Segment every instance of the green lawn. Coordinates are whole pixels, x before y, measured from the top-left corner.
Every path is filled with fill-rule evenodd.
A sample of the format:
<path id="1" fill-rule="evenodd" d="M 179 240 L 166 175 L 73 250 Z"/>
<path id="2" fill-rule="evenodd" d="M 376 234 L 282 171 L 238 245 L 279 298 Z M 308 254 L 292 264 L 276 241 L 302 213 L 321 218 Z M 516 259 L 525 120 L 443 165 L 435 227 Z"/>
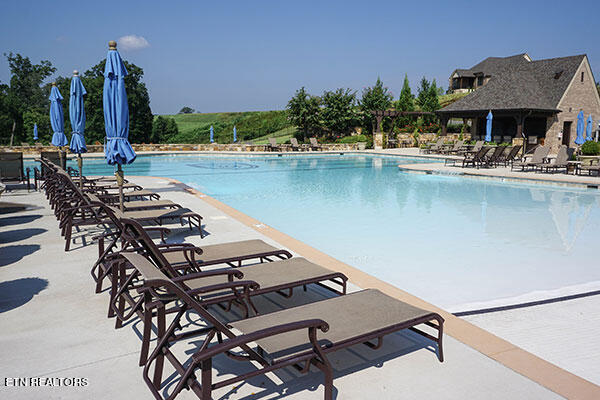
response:
<path id="1" fill-rule="evenodd" d="M 236 126 L 238 141 L 260 140 L 266 142 L 268 137 L 277 136 L 282 138 L 287 135 L 286 141 L 292 134 L 294 129 L 288 121 L 286 111 L 254 111 L 250 112 L 205 113 L 166 115 L 163 117 L 174 118 L 178 126 L 179 133 L 177 137 L 170 139 L 171 142 L 192 142 L 207 143 L 209 139 L 209 130 L 211 125 L 213 126 L 216 143 L 231 143 L 233 136 L 233 127 Z"/>

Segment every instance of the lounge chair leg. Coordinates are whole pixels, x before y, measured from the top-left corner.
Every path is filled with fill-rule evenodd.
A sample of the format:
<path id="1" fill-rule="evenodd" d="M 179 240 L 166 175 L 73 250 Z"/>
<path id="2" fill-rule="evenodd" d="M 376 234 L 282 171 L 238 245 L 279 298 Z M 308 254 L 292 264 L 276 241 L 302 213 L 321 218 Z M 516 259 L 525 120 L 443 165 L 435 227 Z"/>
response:
<path id="1" fill-rule="evenodd" d="M 438 358 L 440 362 L 444 362 L 443 350 L 443 346 L 442 342 L 443 336 L 443 322 L 442 318 L 437 320 L 438 324 L 438 342 L 437 340 L 438 348 Z"/>
<path id="2" fill-rule="evenodd" d="M 70 247 L 71 236 L 72 232 L 72 225 L 71 221 L 69 221 L 66 226 L 65 229 L 65 242 L 66 240 L 65 247 L 65 251 L 69 251 Z"/>
<path id="3" fill-rule="evenodd" d="M 151 297 L 149 293 L 145 292 L 144 294 L 145 300 L 144 314 L 143 323 L 143 329 L 142 344 L 140 354 L 140 358 L 139 365 L 142 366 L 146 363 L 148 355 L 150 341 L 152 322 L 152 318 L 153 310 L 156 306 L 156 304 L 150 303 Z"/>
<path id="4" fill-rule="evenodd" d="M 324 373 L 324 400 L 333 400 L 333 373 L 331 365 L 328 363 L 323 362 L 319 360 L 313 359 L 312 363 Z"/>
<path id="5" fill-rule="evenodd" d="M 207 359 L 202 361 L 200 366 L 201 368 L 201 379 L 202 399 L 211 399 L 212 385 L 212 358 Z"/>
<path id="6" fill-rule="evenodd" d="M 117 308 L 118 310 L 118 314 L 116 318 L 115 325 L 115 329 L 122 328 L 123 322 L 120 317 L 124 315 L 125 305 L 125 301 L 123 297 L 124 296 L 120 296 L 114 300 L 118 302 Z M 125 265 L 121 263 L 119 270 L 119 277 L 118 275 L 119 283 L 119 287 L 123 287 L 126 283 L 126 276 Z M 113 277 L 113 281 L 116 281 L 117 277 Z"/>
<path id="7" fill-rule="evenodd" d="M 166 320 L 165 315 L 165 309 L 163 303 L 159 303 L 156 308 L 157 310 L 157 339 L 158 341 L 162 340 L 165 333 Z M 153 380 L 155 386 L 160 387 L 162 379 L 162 374 L 164 363 L 165 354 L 161 351 L 156 358 L 155 370 Z"/>

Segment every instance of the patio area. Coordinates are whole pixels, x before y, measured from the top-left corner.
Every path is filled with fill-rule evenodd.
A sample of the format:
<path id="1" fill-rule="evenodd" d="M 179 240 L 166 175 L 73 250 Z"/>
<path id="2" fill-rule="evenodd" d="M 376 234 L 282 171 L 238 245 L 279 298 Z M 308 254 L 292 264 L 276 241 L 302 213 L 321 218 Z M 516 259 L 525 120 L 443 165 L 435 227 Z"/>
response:
<path id="1" fill-rule="evenodd" d="M 140 343 L 140 325 L 138 319 L 118 330 L 113 329 L 114 321 L 107 319 L 107 293 L 94 294 L 94 284 L 88 272 L 97 254 L 97 246 L 89 243 L 89 235 L 76 235 L 72 250 L 66 253 L 54 216 L 42 193 L 17 190 L 3 195 L 2 201 L 30 206 L 22 212 L 10 207 L 0 217 L 0 316 L 3 328 L 0 337 L 4 353 L 0 374 L 4 378 L 1 392 L 13 399 L 48 398 L 147 398 L 151 395 L 142 379 L 142 370 L 137 365 Z M 379 350 L 372 350 L 364 346 L 355 346 L 332 355 L 336 393 L 338 399 L 393 398 L 453 399 L 476 398 L 498 399 L 515 398 L 540 399 L 562 398 L 598 398 L 600 387 L 552 365 L 445 312 L 448 333 L 444 338 L 445 361 L 441 364 L 420 336 L 407 332 L 390 335 Z M 182 229 L 174 238 L 200 245 L 255 238 L 289 249 L 296 255 L 301 255 L 330 268 L 340 269 L 340 263 L 234 210 L 228 208 L 217 201 L 166 179 L 131 177 L 133 181 L 201 214 L 209 234 L 204 240 Z M 323 397 L 322 374 L 317 370 L 302 376 L 292 369 L 285 370 L 251 379 L 241 385 L 220 390 L 215 398 L 279 398 L 318 399 Z M 259 301 L 266 307 L 276 308 L 318 299 L 325 295 L 320 290 L 309 290 L 308 294 L 299 291 L 289 301 L 272 294 Z M 386 284 L 346 266 L 344 272 L 351 278 L 351 291 L 364 287 L 374 287 L 391 293 Z M 15 378 L 61 378 L 63 384 L 52 386 L 15 386 Z M 222 357 L 212 370 L 222 378 L 240 372 L 235 362 Z M 197 343 L 191 340 L 180 351 L 187 352 L 196 348 Z M 85 379 L 86 385 L 66 384 L 77 378 Z M 192 392 L 184 391 L 178 398 L 196 398 Z M 403 300 L 419 301 L 406 296 Z"/>

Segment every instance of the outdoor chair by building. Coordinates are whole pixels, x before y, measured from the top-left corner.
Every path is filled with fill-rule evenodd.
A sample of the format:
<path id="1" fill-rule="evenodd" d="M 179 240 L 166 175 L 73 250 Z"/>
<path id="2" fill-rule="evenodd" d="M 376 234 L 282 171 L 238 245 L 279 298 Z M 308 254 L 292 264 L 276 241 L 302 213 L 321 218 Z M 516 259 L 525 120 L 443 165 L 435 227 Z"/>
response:
<path id="1" fill-rule="evenodd" d="M 0 152 L 0 181 L 5 184 L 16 183 L 25 183 L 27 187 L 27 190 L 30 190 L 30 168 L 25 169 L 23 161 L 23 153 L 19 152 Z"/>

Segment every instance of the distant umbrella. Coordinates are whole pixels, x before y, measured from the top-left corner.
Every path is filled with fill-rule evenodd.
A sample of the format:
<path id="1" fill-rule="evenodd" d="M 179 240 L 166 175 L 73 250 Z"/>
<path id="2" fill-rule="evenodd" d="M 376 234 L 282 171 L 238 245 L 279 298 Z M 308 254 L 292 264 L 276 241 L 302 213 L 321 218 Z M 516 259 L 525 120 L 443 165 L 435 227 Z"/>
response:
<path id="1" fill-rule="evenodd" d="M 64 155 L 62 150 L 60 147 L 68 145 L 68 141 L 64 133 L 64 117 L 62 103 L 63 98 L 55 82 L 53 82 L 49 98 L 50 102 L 50 120 L 53 133 L 51 144 L 59 148 L 59 157 L 61 165 L 61 167 L 64 167 Z"/>
<path id="2" fill-rule="evenodd" d="M 234 124 L 233 131 L 233 142 L 235 143 L 237 140 L 237 133 L 235 125 Z"/>
<path id="3" fill-rule="evenodd" d="M 33 133 L 33 138 L 36 142 L 38 139 L 38 129 L 37 124 L 34 124 Z"/>
<path id="4" fill-rule="evenodd" d="M 593 122 L 592 115 L 590 114 L 587 120 L 586 127 L 586 141 L 592 141 L 593 139 L 592 134 L 593 126 Z"/>
<path id="5" fill-rule="evenodd" d="M 486 132 L 485 141 L 487 142 L 491 142 L 492 138 L 492 125 L 493 115 L 491 111 L 492 110 L 490 110 L 487 116 L 486 128 Z"/>
<path id="6" fill-rule="evenodd" d="M 83 96 L 87 93 L 76 70 L 72 73 L 74 75 L 71 81 L 70 92 L 69 113 L 72 130 L 72 133 L 70 147 L 71 152 L 78 154 L 78 163 L 80 179 L 80 187 L 83 187 L 82 168 L 82 160 L 81 153 L 87 152 L 84 136 L 84 132 L 86 117 L 85 113 Z"/>
<path id="7" fill-rule="evenodd" d="M 212 124 L 210 127 L 210 143 L 214 143 L 214 130 Z"/>
<path id="8" fill-rule="evenodd" d="M 582 145 L 584 142 L 583 131 L 584 133 L 584 114 L 582 110 L 578 113 L 577 120 L 577 136 L 574 142 L 578 145 Z"/>
<path id="9" fill-rule="evenodd" d="M 135 160 L 136 154 L 128 141 L 129 127 L 129 117 L 127 97 L 125 86 L 124 78 L 128 73 L 116 48 L 118 44 L 114 41 L 110 41 L 109 46 L 104 73 L 103 104 L 106 137 L 105 156 L 109 165 L 117 165 L 116 177 L 119 188 L 119 202 L 121 211 L 123 211 L 123 177 L 122 164 L 130 164 Z"/>

